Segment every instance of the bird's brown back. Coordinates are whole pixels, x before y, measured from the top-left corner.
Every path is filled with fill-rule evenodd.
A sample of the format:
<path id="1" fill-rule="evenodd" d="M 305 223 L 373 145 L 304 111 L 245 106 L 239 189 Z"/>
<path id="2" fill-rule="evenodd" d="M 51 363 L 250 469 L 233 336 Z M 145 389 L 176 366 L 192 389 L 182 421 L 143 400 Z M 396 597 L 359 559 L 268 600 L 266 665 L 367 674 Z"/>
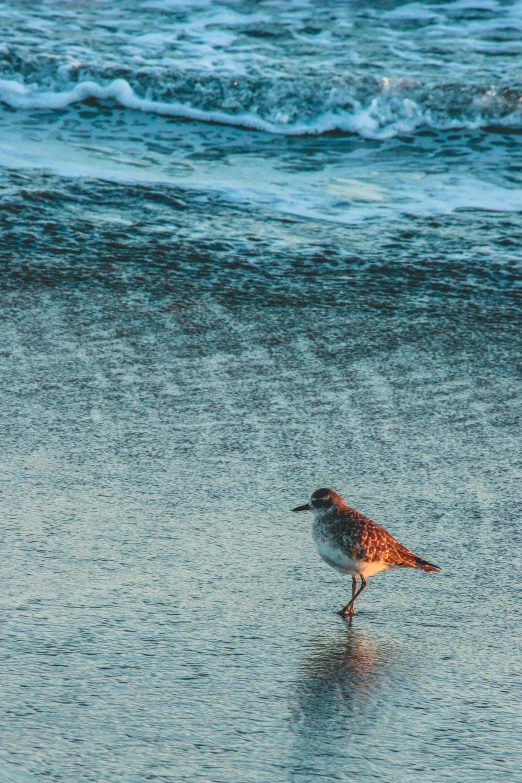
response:
<path id="1" fill-rule="evenodd" d="M 383 528 L 368 517 L 349 507 L 345 506 L 343 516 L 339 518 L 338 531 L 339 542 L 352 559 L 370 562 L 380 562 L 401 567 L 423 567 L 424 561 L 397 541 Z"/>

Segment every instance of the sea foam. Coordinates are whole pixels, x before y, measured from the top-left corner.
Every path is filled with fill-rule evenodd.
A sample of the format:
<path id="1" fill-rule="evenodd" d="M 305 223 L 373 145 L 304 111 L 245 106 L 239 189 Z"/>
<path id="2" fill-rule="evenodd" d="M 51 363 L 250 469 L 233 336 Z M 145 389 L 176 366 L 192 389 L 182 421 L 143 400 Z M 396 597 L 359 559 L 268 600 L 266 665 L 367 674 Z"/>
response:
<path id="1" fill-rule="evenodd" d="M 284 107 L 268 106 L 265 112 L 277 117 L 278 121 L 265 118 L 262 114 L 251 111 L 228 112 L 221 109 L 205 109 L 177 101 L 164 101 L 138 95 L 127 80 L 119 78 L 103 85 L 93 80 L 81 81 L 61 90 L 44 90 L 35 85 L 27 85 L 15 80 L 0 80 L 0 101 L 17 110 L 62 110 L 73 104 L 89 100 L 114 102 L 129 109 L 201 122 L 219 124 L 274 134 L 294 136 L 340 133 L 357 134 L 365 138 L 382 139 L 413 132 L 421 126 L 441 130 L 463 127 L 472 129 L 487 125 L 495 124 L 508 129 L 522 127 L 522 99 L 518 100 L 515 110 L 508 113 L 495 111 L 495 100 L 499 105 L 499 97 L 495 91 L 485 89 L 474 101 L 474 106 L 468 105 L 459 115 L 455 109 L 437 112 L 431 107 L 403 95 L 404 91 L 389 90 L 387 80 L 383 80 L 379 94 L 371 96 L 365 101 L 353 99 L 351 108 L 343 110 L 339 108 L 324 110 L 319 106 L 315 116 L 310 111 L 310 105 L 306 107 L 306 120 L 285 118 Z"/>

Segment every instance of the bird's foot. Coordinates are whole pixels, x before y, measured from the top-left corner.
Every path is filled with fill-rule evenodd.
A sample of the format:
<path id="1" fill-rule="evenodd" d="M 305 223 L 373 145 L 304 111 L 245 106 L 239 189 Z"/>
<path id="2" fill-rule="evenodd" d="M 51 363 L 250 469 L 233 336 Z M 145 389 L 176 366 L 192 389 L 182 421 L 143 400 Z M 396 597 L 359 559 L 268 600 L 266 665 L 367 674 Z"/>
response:
<path id="1" fill-rule="evenodd" d="M 355 614 L 355 610 L 353 606 L 349 607 L 345 607 L 342 611 L 341 609 L 338 613 L 343 619 L 347 619 L 353 617 Z"/>

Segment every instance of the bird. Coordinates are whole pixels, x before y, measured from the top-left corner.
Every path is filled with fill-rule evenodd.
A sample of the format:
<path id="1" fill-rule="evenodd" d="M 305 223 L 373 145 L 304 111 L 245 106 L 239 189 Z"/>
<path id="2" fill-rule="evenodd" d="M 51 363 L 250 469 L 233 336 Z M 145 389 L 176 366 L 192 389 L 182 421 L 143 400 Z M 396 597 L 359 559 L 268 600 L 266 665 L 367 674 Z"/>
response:
<path id="1" fill-rule="evenodd" d="M 348 506 L 338 494 L 329 488 L 320 488 L 311 495 L 310 502 L 292 509 L 293 512 L 312 511 L 314 515 L 312 534 L 320 556 L 326 563 L 341 573 L 352 577 L 352 593 L 351 600 L 339 613 L 345 620 L 355 614 L 354 603 L 367 585 L 367 578 L 380 572 L 400 568 L 414 568 L 427 572 L 439 572 L 440 568 L 418 556 L 398 542 L 385 529 L 363 514 Z M 357 578 L 361 579 L 361 585 L 358 590 Z"/>

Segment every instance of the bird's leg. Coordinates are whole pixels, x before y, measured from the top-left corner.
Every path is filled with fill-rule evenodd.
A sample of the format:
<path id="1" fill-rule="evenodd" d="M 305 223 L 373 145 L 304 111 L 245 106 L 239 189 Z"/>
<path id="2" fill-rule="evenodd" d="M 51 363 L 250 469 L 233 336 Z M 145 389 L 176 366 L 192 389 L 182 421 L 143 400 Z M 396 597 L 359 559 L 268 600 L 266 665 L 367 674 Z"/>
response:
<path id="1" fill-rule="evenodd" d="M 350 601 L 345 608 L 338 613 L 344 617 L 354 614 L 353 603 L 355 599 L 357 591 L 357 580 L 355 576 L 352 576 L 352 596 Z"/>
<path id="2" fill-rule="evenodd" d="M 363 575 L 359 574 L 361 581 L 361 586 L 357 592 L 353 592 L 351 601 L 346 606 L 341 613 L 343 617 L 347 617 L 354 614 L 354 605 L 356 598 L 360 595 L 367 585 L 367 581 Z M 356 578 L 352 576 L 354 585 L 356 585 Z"/>

